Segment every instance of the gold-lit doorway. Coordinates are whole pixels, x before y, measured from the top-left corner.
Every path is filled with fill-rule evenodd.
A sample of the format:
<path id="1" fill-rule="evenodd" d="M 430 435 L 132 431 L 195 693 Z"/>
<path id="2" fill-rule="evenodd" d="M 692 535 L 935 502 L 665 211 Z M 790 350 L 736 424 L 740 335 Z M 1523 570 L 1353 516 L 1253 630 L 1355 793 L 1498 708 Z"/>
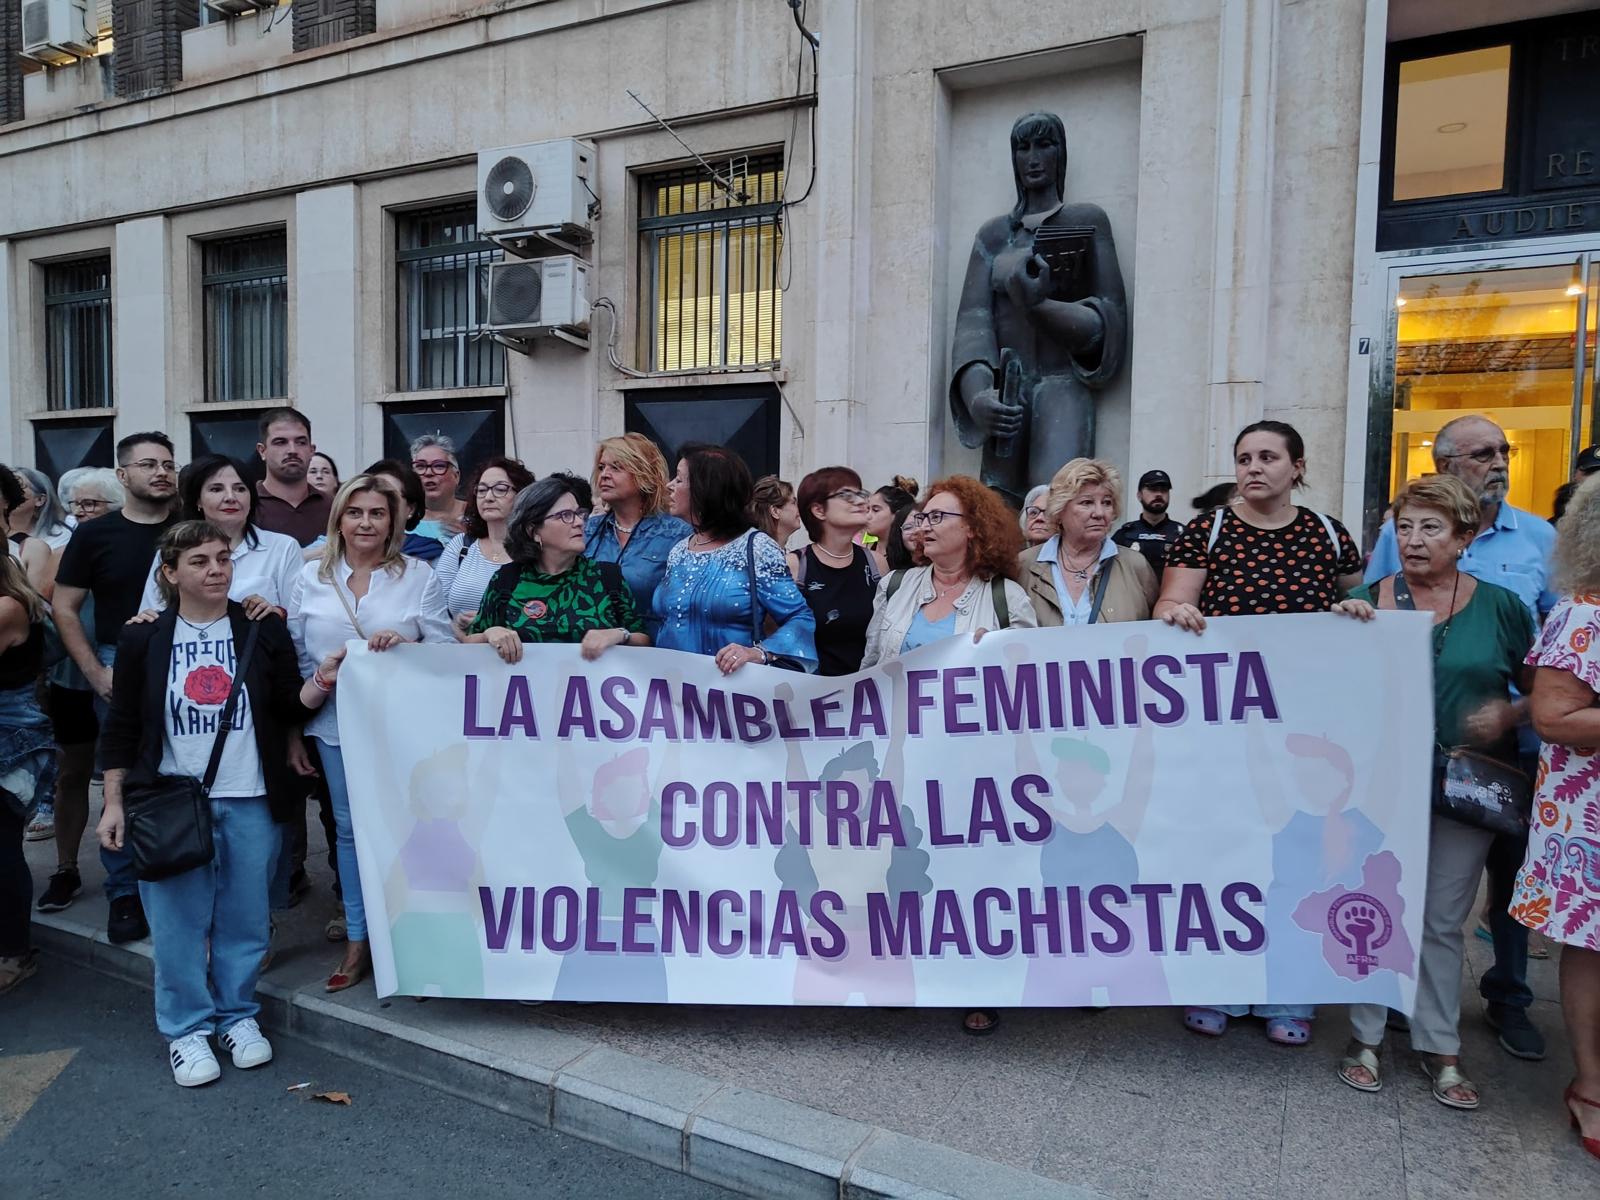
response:
<path id="1" fill-rule="evenodd" d="M 1600 287 L 1600 253 L 1438 269 L 1428 274 L 1397 266 L 1392 273 L 1392 401 L 1387 494 L 1392 496 L 1406 481 L 1433 472 L 1432 443 L 1442 425 L 1466 412 L 1487 415 L 1503 428 L 1514 450 L 1508 499 L 1515 507 L 1549 517 L 1555 490 L 1569 479 L 1575 454 L 1590 443 L 1593 422 L 1597 292 Z"/>

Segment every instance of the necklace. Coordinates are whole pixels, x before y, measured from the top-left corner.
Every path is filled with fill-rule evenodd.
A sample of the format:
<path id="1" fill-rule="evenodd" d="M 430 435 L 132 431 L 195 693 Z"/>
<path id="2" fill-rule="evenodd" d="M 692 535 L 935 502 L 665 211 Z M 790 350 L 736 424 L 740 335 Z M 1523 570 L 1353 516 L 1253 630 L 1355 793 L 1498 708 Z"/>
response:
<path id="1" fill-rule="evenodd" d="M 201 626 L 178 614 L 178 619 L 195 631 L 200 636 L 201 640 L 209 640 L 209 633 L 212 627 L 227 616 L 226 611 L 220 616 Z"/>
<path id="2" fill-rule="evenodd" d="M 1098 553 L 1091 554 L 1089 561 L 1080 567 L 1073 563 L 1066 555 L 1066 550 L 1063 546 L 1059 563 L 1063 567 L 1064 573 L 1069 575 L 1081 581 L 1087 581 L 1090 571 L 1098 561 Z"/>
<path id="3" fill-rule="evenodd" d="M 942 585 L 935 570 L 932 578 L 935 588 L 936 598 L 942 599 L 966 587 L 968 582 L 966 576 L 959 576 L 952 582 Z"/>
<path id="4" fill-rule="evenodd" d="M 491 538 L 479 539 L 478 547 L 481 556 L 492 563 L 503 564 L 509 561 L 510 555 L 504 548 L 503 543 L 497 543 Z"/>
<path id="5" fill-rule="evenodd" d="M 718 539 L 701 533 L 696 533 L 691 540 L 691 546 L 698 544 L 702 548 L 709 548 Z"/>
<path id="6" fill-rule="evenodd" d="M 851 552 L 842 554 L 831 551 L 819 543 L 813 543 L 813 547 L 817 552 L 837 561 L 850 562 L 853 558 L 853 549 Z"/>

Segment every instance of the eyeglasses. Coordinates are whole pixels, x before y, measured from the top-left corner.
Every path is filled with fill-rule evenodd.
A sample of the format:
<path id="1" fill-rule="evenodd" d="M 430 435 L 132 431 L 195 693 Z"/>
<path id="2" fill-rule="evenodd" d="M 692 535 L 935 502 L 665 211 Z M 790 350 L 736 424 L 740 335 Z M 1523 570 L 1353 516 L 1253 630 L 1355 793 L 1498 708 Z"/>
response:
<path id="1" fill-rule="evenodd" d="M 870 493 L 860 489 L 850 488 L 844 488 L 828 495 L 827 499 L 841 498 L 851 502 L 864 502 L 869 499 Z"/>
<path id="2" fill-rule="evenodd" d="M 1043 508 L 1038 506 L 1028 506 L 1022 511 L 1025 518 L 1030 521 L 1045 516 L 1047 511 Z"/>
<path id="3" fill-rule="evenodd" d="M 919 526 L 927 525 L 936 527 L 947 519 L 961 519 L 965 514 L 951 511 L 932 510 L 912 514 L 909 518 L 909 523 Z"/>
<path id="4" fill-rule="evenodd" d="M 135 468 L 148 473 L 153 473 L 159 471 L 170 473 L 176 470 L 176 463 L 170 460 L 142 459 L 125 464 L 123 469 Z"/>
<path id="5" fill-rule="evenodd" d="M 503 483 L 479 484 L 475 489 L 475 494 L 480 497 L 491 496 L 498 498 L 503 498 L 516 490 L 511 484 Z"/>
<path id="6" fill-rule="evenodd" d="M 415 461 L 411 465 L 413 470 L 419 475 L 444 475 L 456 468 L 448 461 L 435 461 L 431 462 Z"/>
<path id="7" fill-rule="evenodd" d="M 1502 456 L 1509 462 L 1515 458 L 1518 452 L 1518 447 L 1507 444 L 1502 444 L 1497 447 L 1489 447 L 1470 452 L 1446 454 L 1435 456 L 1441 459 L 1449 459 L 1466 457 L 1481 465 L 1491 464 L 1497 456 Z"/>
<path id="8" fill-rule="evenodd" d="M 585 512 L 577 508 L 571 508 L 548 513 L 544 519 L 548 521 L 558 521 L 564 524 L 573 525 L 581 523 L 587 516 Z"/>
<path id="9" fill-rule="evenodd" d="M 109 502 L 102 499 L 84 499 L 70 501 L 67 506 L 75 513 L 81 514 L 93 512 L 110 507 Z"/>

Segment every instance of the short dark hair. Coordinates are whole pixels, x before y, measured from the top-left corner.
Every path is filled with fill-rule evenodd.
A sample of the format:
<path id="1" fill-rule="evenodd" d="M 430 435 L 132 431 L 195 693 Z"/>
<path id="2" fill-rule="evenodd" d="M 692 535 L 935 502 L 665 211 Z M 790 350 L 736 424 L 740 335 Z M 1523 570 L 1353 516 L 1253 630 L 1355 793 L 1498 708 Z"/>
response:
<path id="1" fill-rule="evenodd" d="M 592 494 L 589 483 L 583 478 L 568 472 L 556 472 L 523 487 L 516 496 L 508 522 L 505 548 L 513 561 L 538 568 L 543 560 L 540 542 L 530 531 L 543 523 L 562 495 L 572 494 L 580 509 L 587 510 L 592 506 Z"/>
<path id="2" fill-rule="evenodd" d="M 831 495 L 844 488 L 863 489 L 859 473 L 847 467 L 834 466 L 819 469 L 808 474 L 803 478 L 796 492 L 796 498 L 800 519 L 809 537 L 815 542 L 821 537 L 822 523 L 811 512 L 813 506 L 826 506 Z"/>
<path id="3" fill-rule="evenodd" d="M 116 446 L 116 457 L 119 466 L 123 465 L 124 456 L 136 445 L 144 443 L 161 445 L 170 456 L 175 453 L 173 441 L 164 433 L 159 431 L 146 431 L 131 434 L 119 440 Z"/>
<path id="4" fill-rule="evenodd" d="M 399 482 L 401 493 L 408 510 L 405 526 L 407 531 L 414 530 L 421 521 L 426 511 L 426 494 L 419 475 L 408 465 L 396 459 L 386 458 L 373 463 L 362 474 L 390 476 Z"/>
<path id="5" fill-rule="evenodd" d="M 207 521 L 201 509 L 201 499 L 206 483 L 223 469 L 232 467 L 246 486 L 248 497 L 244 530 L 244 542 L 251 547 L 258 546 L 259 540 L 255 519 L 257 499 L 256 489 L 252 487 L 243 467 L 237 460 L 221 455 L 205 455 L 187 465 L 180 474 L 179 495 L 181 506 L 181 519 L 185 521 Z"/>
<path id="6" fill-rule="evenodd" d="M 26 498 L 22 487 L 16 478 L 13 469 L 0 463 L 0 504 L 3 504 L 3 514 L 8 520 L 12 511 L 21 506 Z"/>
<path id="7" fill-rule="evenodd" d="M 752 527 L 751 508 L 754 486 L 750 471 L 742 459 L 726 447 L 692 442 L 683 447 L 679 455 L 679 462 L 686 461 L 691 493 L 691 522 L 699 532 L 720 539 L 733 539 Z"/>
<path id="8" fill-rule="evenodd" d="M 309 418 L 297 408 L 281 406 L 264 410 L 258 421 L 258 440 L 265 443 L 271 425 L 284 421 L 296 422 L 303 427 L 308 437 L 312 436 L 312 427 Z"/>
<path id="9" fill-rule="evenodd" d="M 487 526 L 477 509 L 476 489 L 484 473 L 489 469 L 498 468 L 505 472 L 514 492 L 519 492 L 535 481 L 535 476 L 519 461 L 508 457 L 495 455 L 480 463 L 468 478 L 465 486 L 466 496 L 462 525 L 468 540 L 477 540 L 488 536 Z"/>
<path id="10" fill-rule="evenodd" d="M 312 460 L 318 457 L 324 458 L 335 475 L 336 483 L 340 481 L 340 472 L 337 464 L 327 452 L 319 449 L 310 456 Z"/>
<path id="11" fill-rule="evenodd" d="M 229 539 L 217 526 L 206 520 L 184 520 L 170 527 L 161 537 L 158 544 L 158 567 L 156 574 L 158 591 L 169 606 L 177 602 L 176 590 L 160 568 L 173 567 L 184 552 L 217 540 L 227 546 Z"/>

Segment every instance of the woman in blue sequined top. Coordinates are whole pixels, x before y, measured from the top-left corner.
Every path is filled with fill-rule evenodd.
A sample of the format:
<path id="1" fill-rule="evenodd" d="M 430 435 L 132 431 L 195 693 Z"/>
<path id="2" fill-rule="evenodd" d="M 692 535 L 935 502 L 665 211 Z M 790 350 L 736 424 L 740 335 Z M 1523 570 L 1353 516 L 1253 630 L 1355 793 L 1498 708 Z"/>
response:
<path id="1" fill-rule="evenodd" d="M 684 448 L 668 490 L 671 515 L 687 520 L 695 532 L 672 548 L 665 577 L 655 591 L 651 613 L 660 626 L 655 642 L 658 647 L 714 656 L 725 675 L 749 662 L 772 663 L 816 671 L 815 619 L 789 572 L 782 549 L 770 537 L 750 527 L 748 511 L 754 485 L 744 461 L 723 447 L 692 445 Z"/>

